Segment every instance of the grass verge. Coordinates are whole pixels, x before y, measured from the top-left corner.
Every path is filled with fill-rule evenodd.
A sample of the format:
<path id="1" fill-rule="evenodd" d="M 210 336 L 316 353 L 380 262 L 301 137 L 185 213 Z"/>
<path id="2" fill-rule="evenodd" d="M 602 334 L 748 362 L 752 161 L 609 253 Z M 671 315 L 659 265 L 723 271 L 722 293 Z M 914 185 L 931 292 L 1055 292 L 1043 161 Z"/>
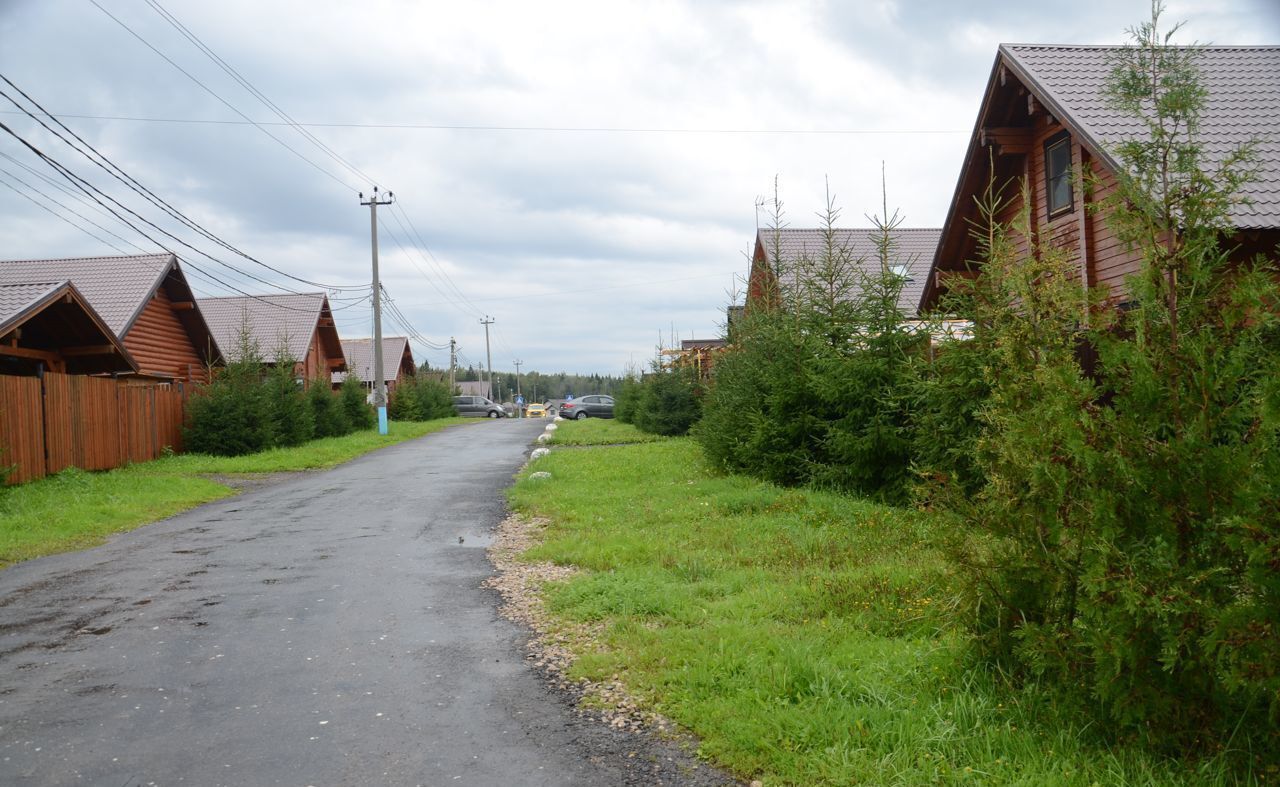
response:
<path id="1" fill-rule="evenodd" d="M 550 441 L 552 445 L 582 446 L 615 445 L 660 442 L 670 438 L 643 432 L 631 425 L 612 419 L 589 418 L 581 420 L 556 422 L 558 427 Z"/>
<path id="2" fill-rule="evenodd" d="M 422 423 L 392 422 L 385 438 L 370 430 L 334 438 L 316 440 L 295 448 L 279 448 L 241 457 L 218 457 L 194 454 L 173 456 L 103 472 L 90 472 L 74 469 L 22 485 L 0 488 L 0 567 L 45 555 L 98 545 L 108 536 L 235 493 L 232 489 L 201 476 L 210 474 L 233 475 L 307 470 L 331 467 L 382 447 L 412 439 L 465 421 L 457 418 Z"/>
<path id="3" fill-rule="evenodd" d="M 699 736 L 702 754 L 742 776 L 774 784 L 894 784 L 1173 785 L 1238 783 L 1218 760 L 1189 764 L 1161 760 L 1137 748 L 1104 745 L 1074 723 L 1072 714 L 1035 689 L 1014 692 L 966 665 L 964 637 L 953 622 L 949 576 L 925 515 L 811 490 L 784 490 L 755 480 L 712 475 L 691 440 L 677 439 L 648 444 L 557 452 L 537 461 L 535 469 L 551 471 L 551 480 L 521 480 L 509 494 L 516 511 L 549 519 L 542 541 L 523 556 L 584 569 L 571 579 L 549 586 L 546 603 L 563 631 L 587 630 L 569 677 L 606 681 L 618 675 L 636 698 Z"/>

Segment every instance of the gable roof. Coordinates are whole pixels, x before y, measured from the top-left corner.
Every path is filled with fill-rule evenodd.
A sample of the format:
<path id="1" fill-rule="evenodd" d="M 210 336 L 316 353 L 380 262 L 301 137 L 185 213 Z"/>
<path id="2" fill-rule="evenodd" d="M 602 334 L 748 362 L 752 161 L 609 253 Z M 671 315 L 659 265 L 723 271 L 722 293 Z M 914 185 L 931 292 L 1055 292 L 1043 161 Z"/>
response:
<path id="1" fill-rule="evenodd" d="M 170 253 L 141 255 L 0 261 L 0 282 L 9 284 L 71 280 L 93 305 L 95 310 L 117 336 L 124 337 L 165 277 L 177 266 L 177 257 Z"/>
<path id="2" fill-rule="evenodd" d="M 115 333 L 111 330 L 84 297 L 69 280 L 0 285 L 0 338 L 22 327 L 22 339 L 18 344 L 19 348 L 48 351 L 60 355 L 63 350 L 80 350 L 67 360 L 73 371 L 84 373 L 138 371 L 138 366 Z"/>
<path id="3" fill-rule="evenodd" d="M 347 372 L 333 372 L 332 382 L 336 384 L 343 382 L 348 372 L 357 374 L 362 382 L 370 383 L 374 382 L 374 373 L 373 342 L 372 338 L 341 339 L 342 348 L 347 367 Z M 412 356 L 408 338 L 401 336 L 382 338 L 382 351 L 385 379 L 390 380 L 396 379 L 405 354 L 408 353 L 412 363 Z"/>
<path id="4" fill-rule="evenodd" d="M 921 294 L 941 235 L 941 229 L 923 228 L 897 228 L 890 233 L 895 245 L 894 265 L 905 265 L 907 278 L 898 299 L 898 308 L 906 318 L 916 317 Z M 824 230 L 814 228 L 783 228 L 778 230 L 762 229 L 757 231 L 757 254 L 762 252 L 771 257 L 776 250 L 782 261 L 785 285 L 794 285 L 798 262 L 804 259 L 817 259 L 825 249 Z M 879 268 L 879 254 L 876 242 L 879 229 L 837 229 L 836 244 L 848 252 L 864 272 L 871 273 Z"/>
<path id="5" fill-rule="evenodd" d="M 241 327 L 248 329 L 250 339 L 257 344 L 258 351 L 266 362 L 273 361 L 278 351 L 282 350 L 295 361 L 302 361 L 306 356 L 322 317 L 330 314 L 327 296 L 321 292 L 308 293 L 199 298 L 199 304 L 215 338 L 228 360 L 238 360 Z M 340 344 L 335 351 L 341 352 Z"/>
<path id="6" fill-rule="evenodd" d="M 1241 195 L 1253 203 L 1234 207 L 1230 218 L 1238 229 L 1280 228 L 1280 46 L 1242 47 L 1197 46 L 1201 85 L 1208 91 L 1200 119 L 1199 139 L 1209 167 L 1214 167 L 1241 144 L 1256 139 L 1259 168 L 1257 179 L 1242 186 Z M 997 72 L 1002 60 L 1063 124 L 1075 130 L 1114 171 L 1120 167 L 1110 151 L 1121 142 L 1144 134 L 1145 128 L 1141 121 L 1109 107 L 1102 94 L 1115 55 L 1122 46 L 1058 46 L 1001 44 L 995 68 Z"/>
<path id="7" fill-rule="evenodd" d="M 998 49 L 949 206 L 941 241 L 921 294 L 921 311 L 937 298 L 938 288 L 933 272 L 965 264 L 959 249 L 969 232 L 966 214 L 972 207 L 971 198 L 985 186 L 986 158 L 984 127 L 1001 124 L 996 107 L 1010 98 L 1004 75 L 1010 74 L 1101 163 L 1117 173 L 1121 168 L 1111 151 L 1114 146 L 1143 132 L 1142 122 L 1108 107 L 1102 91 L 1113 59 L 1123 46 L 1099 46 L 1001 44 Z M 1201 80 L 1208 93 L 1200 119 L 1199 137 L 1209 167 L 1241 143 L 1256 139 L 1260 167 L 1257 179 L 1241 189 L 1252 204 L 1235 206 L 1231 218 L 1239 229 L 1280 229 L 1280 46 L 1256 47 L 1198 47 Z"/>

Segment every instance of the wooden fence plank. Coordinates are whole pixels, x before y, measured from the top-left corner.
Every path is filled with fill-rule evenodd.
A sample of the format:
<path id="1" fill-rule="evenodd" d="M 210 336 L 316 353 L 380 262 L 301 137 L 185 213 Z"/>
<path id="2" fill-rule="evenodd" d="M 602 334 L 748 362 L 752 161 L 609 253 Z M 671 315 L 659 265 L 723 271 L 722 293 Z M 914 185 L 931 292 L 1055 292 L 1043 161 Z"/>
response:
<path id="1" fill-rule="evenodd" d="M 45 476 L 44 435 L 41 413 L 40 381 L 36 378 L 0 375 L 0 467 L 13 467 L 8 476 L 8 483 L 21 483 Z"/>
<path id="2" fill-rule="evenodd" d="M 185 392 L 167 385 L 141 385 L 111 378 L 46 373 L 42 378 L 0 375 L 0 466 L 16 465 L 7 483 L 22 483 L 73 466 L 89 470 L 99 470 L 159 458 L 167 447 L 180 452 L 186 400 Z"/>

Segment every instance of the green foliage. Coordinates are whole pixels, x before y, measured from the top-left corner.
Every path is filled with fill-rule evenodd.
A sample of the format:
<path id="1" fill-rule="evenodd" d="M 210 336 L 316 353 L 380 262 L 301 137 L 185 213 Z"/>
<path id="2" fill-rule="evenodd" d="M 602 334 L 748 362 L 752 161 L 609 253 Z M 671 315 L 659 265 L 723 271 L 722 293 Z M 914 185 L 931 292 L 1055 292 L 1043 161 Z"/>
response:
<path id="1" fill-rule="evenodd" d="M 249 339 L 248 331 L 242 329 L 236 358 L 216 373 L 213 381 L 194 393 L 187 404 L 187 422 L 184 429 L 184 444 L 189 451 L 219 455 L 232 456 L 260 451 L 273 445 L 276 438 L 272 403 L 269 397 L 269 388 L 263 385 L 264 367 L 258 347 Z"/>
<path id="2" fill-rule="evenodd" d="M 769 256 L 770 275 L 764 292 L 735 325 L 735 343 L 717 359 L 713 381 L 696 434 L 712 461 L 725 469 L 747 472 L 781 484 L 812 483 L 887 500 L 905 500 L 912 480 L 910 410 L 914 357 L 923 350 L 925 336 L 912 330 L 897 307 L 904 280 L 893 268 L 901 262 L 894 243 L 894 230 L 902 223 L 899 214 L 873 218 L 878 228 L 876 258 L 860 260 L 841 244 L 836 226 L 840 213 L 830 197 L 822 218 L 823 243 L 817 254 L 792 261 L 782 259 L 779 235 L 775 231 Z M 779 206 L 772 221 L 775 230 L 784 226 Z"/>
<path id="3" fill-rule="evenodd" d="M 356 375 L 349 373 L 345 375 L 339 391 L 340 409 L 348 427 L 348 431 L 372 428 L 376 422 L 376 414 L 373 408 L 366 401 L 367 391 Z"/>
<path id="4" fill-rule="evenodd" d="M 452 401 L 452 395 L 447 382 L 434 375 L 420 373 L 410 376 L 406 374 L 392 393 L 389 406 L 389 417 L 396 420 L 415 421 L 425 421 L 456 416 Z"/>
<path id="5" fill-rule="evenodd" d="M 534 531 L 538 543 L 520 559 L 575 566 L 579 572 L 544 589 L 556 637 L 577 656 L 570 677 L 624 682 L 631 695 L 697 735 L 700 755 L 732 771 L 740 780 L 782 785 L 1144 785 L 1225 785 L 1245 783 L 1216 758 L 1193 763 L 1161 758 L 1125 742 L 1108 741 L 1087 718 L 1033 685 L 1011 692 L 993 671 L 967 669 L 966 636 L 952 610 L 953 576 L 937 545 L 951 525 L 947 519 L 811 489 L 786 489 L 741 476 L 714 473 L 688 438 L 667 438 L 648 444 L 553 452 L 530 469 L 551 471 L 552 481 L 521 480 L 509 493 L 513 508 L 546 523 Z M 583 434 L 596 427 L 634 428 L 590 418 L 556 431 Z"/>
<path id="6" fill-rule="evenodd" d="M 329 381 L 322 378 L 317 378 L 310 381 L 306 393 L 307 401 L 313 417 L 315 431 L 313 437 L 320 438 L 340 436 L 349 433 L 351 429 L 337 395 L 332 392 Z"/>
<path id="7" fill-rule="evenodd" d="M 975 299 L 975 336 L 984 343 L 991 393 L 975 455 L 986 482 L 970 496 L 957 483 L 935 497 L 955 521 L 953 552 L 968 584 L 974 630 L 984 653 L 1013 674 L 1047 682 L 1097 710 L 1104 723 L 1176 752 L 1216 750 L 1232 741 L 1274 767 L 1280 762 L 1280 441 L 1280 291 L 1274 265 L 1263 259 L 1233 261 L 1223 234 L 1236 191 L 1252 164 L 1248 146 L 1227 157 L 1218 171 L 1208 172 L 1194 134 L 1204 93 L 1197 84 L 1193 50 L 1172 49 L 1158 32 L 1159 4 L 1152 22 L 1133 31 L 1135 42 L 1116 59 L 1108 96 L 1145 122 L 1146 134 L 1119 147 L 1120 186 L 1100 210 L 1119 237 L 1141 256 L 1141 269 L 1127 284 L 1130 300 L 1123 309 L 1104 305 L 1100 292 L 1083 298 L 1071 258 L 1043 245 L 1035 255 L 1018 255 L 1012 234 L 1032 238 L 1025 220 L 1013 229 L 994 227 L 987 236 L 981 288 L 1002 298 Z"/>
<path id="8" fill-rule="evenodd" d="M 678 368 L 668 370 L 657 371 L 647 376 L 640 385 L 632 413 L 634 426 L 645 432 L 667 436 L 685 435 L 701 416 L 702 387 L 693 368 Z M 615 417 L 617 410 L 617 400 L 615 400 Z"/>
<path id="9" fill-rule="evenodd" d="M 264 384 L 266 397 L 270 407 L 274 446 L 297 446 L 313 438 L 314 432 L 314 418 L 303 391 L 295 375 L 295 362 L 281 353 L 272 368 L 266 371 Z"/>
<path id="10" fill-rule="evenodd" d="M 642 382 L 634 377 L 628 376 L 619 387 L 614 398 L 615 402 L 614 411 L 615 418 L 622 423 L 633 424 L 641 396 Z"/>

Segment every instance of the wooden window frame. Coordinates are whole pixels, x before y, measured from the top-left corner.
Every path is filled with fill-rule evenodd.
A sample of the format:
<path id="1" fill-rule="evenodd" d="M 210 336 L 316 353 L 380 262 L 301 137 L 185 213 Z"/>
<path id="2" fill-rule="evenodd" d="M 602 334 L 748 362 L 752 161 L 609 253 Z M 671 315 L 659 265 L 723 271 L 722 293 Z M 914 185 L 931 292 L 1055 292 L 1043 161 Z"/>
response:
<path id="1" fill-rule="evenodd" d="M 1074 213 L 1074 185 L 1071 178 L 1072 163 L 1071 136 L 1069 130 L 1064 130 L 1047 139 L 1043 144 L 1046 194 L 1046 214 L 1049 220 Z M 1061 175 L 1066 179 L 1067 187 L 1067 197 L 1066 204 L 1055 209 L 1052 204 L 1054 178 L 1051 169 L 1050 151 L 1061 145 L 1065 145 L 1067 153 L 1067 170 Z"/>

